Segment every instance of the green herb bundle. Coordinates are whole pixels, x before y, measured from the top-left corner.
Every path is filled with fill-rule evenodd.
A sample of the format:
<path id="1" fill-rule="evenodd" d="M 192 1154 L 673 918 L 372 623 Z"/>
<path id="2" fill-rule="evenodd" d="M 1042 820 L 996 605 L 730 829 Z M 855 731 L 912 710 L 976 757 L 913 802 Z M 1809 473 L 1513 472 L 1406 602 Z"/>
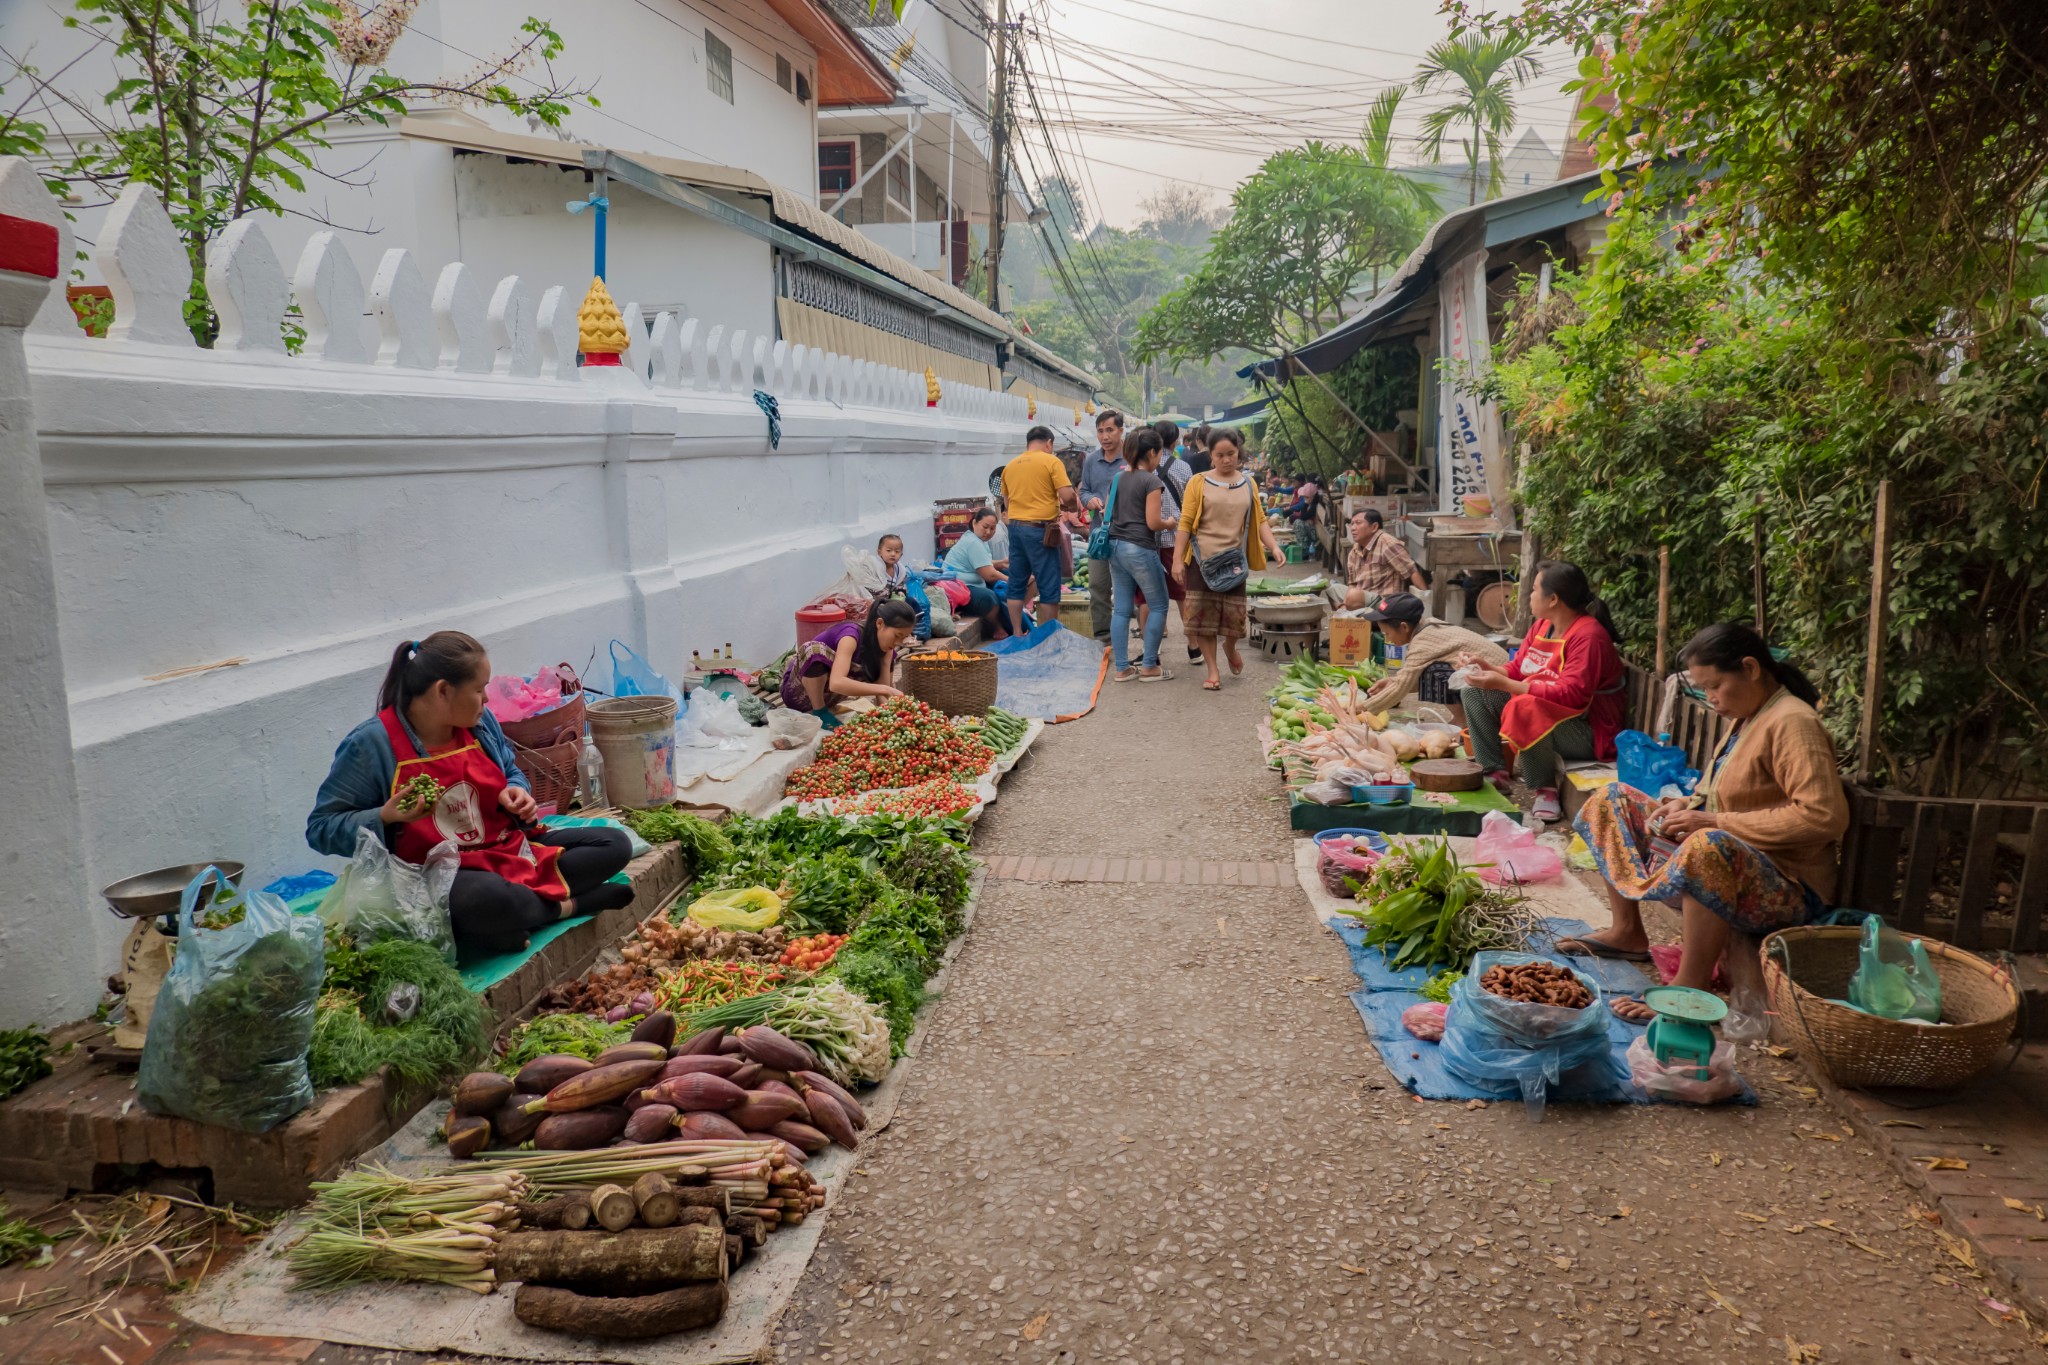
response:
<path id="1" fill-rule="evenodd" d="M 629 810 L 623 813 L 623 821 L 637 834 L 651 844 L 678 842 L 695 870 L 701 874 L 730 860 L 734 851 L 732 842 L 718 825 L 695 815 L 666 807 L 656 807 L 643 810 Z"/>
<path id="2" fill-rule="evenodd" d="M 52 1068 L 49 1058 L 51 1043 L 48 1035 L 35 1027 L 0 1031 L 0 1099 L 4 1099 L 39 1079 L 51 1074 Z"/>
<path id="3" fill-rule="evenodd" d="M 1519 897 L 1492 886 L 1461 864 L 1445 838 L 1402 842 L 1376 864 L 1368 879 L 1357 887 L 1358 905 L 1339 911 L 1364 923 L 1366 944 L 1381 949 L 1391 967 L 1443 966 L 1462 971 L 1479 950 L 1522 948 L 1537 920 Z"/>
<path id="4" fill-rule="evenodd" d="M 807 932 L 844 933 L 892 891 L 890 884 L 868 861 L 844 849 L 835 849 L 800 860 L 790 867 L 781 884 L 785 918 Z"/>
<path id="5" fill-rule="evenodd" d="M 390 1068 L 402 1091 L 428 1088 L 483 1056 L 489 1043 L 483 997 L 469 990 L 433 945 L 410 939 L 386 939 L 352 951 L 346 969 L 347 988 L 337 989 L 331 979 L 316 1012 L 308 1063 L 314 1085 L 323 1089 L 356 1083 L 382 1067 Z M 400 1023 L 384 1019 L 384 1004 L 394 990 L 407 984 L 419 988 L 418 1011 Z"/>
<path id="6" fill-rule="evenodd" d="M 499 1069 L 509 1074 L 538 1057 L 550 1055 L 571 1055 L 590 1059 L 610 1047 L 629 1040 L 632 1026 L 624 1023 L 609 1024 L 592 1015 L 579 1013 L 551 1013 L 538 1015 L 512 1030 L 505 1053 L 498 1063 Z"/>

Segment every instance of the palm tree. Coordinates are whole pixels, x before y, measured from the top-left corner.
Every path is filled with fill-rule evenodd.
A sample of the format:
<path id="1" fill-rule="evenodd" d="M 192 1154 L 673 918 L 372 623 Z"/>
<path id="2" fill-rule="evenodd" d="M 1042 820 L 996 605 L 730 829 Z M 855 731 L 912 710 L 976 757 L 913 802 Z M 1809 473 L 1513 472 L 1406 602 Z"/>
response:
<path id="1" fill-rule="evenodd" d="M 1394 120 L 1405 92 L 1404 87 L 1396 86 L 1382 90 L 1375 98 L 1364 120 L 1361 143 L 1366 163 L 1389 180 L 1397 193 L 1408 200 L 1425 221 L 1434 220 L 1441 211 L 1434 188 L 1417 178 L 1403 173 L 1392 165 Z M 1377 294 L 1380 284 L 1381 265 L 1376 261 L 1372 268 L 1372 290 Z"/>
<path id="2" fill-rule="evenodd" d="M 1441 162 L 1444 140 L 1462 125 L 1468 135 L 1457 140 L 1466 155 L 1471 204 L 1478 202 L 1478 168 L 1482 147 L 1489 162 L 1488 198 L 1498 195 L 1502 186 L 1501 139 L 1515 124 L 1515 88 L 1542 74 L 1541 61 L 1529 51 L 1531 42 L 1521 35 L 1468 33 L 1441 40 L 1428 49 L 1412 85 L 1419 94 L 1440 86 L 1450 88 L 1451 102 L 1427 113 L 1422 122 L 1422 150 L 1434 162 Z"/>

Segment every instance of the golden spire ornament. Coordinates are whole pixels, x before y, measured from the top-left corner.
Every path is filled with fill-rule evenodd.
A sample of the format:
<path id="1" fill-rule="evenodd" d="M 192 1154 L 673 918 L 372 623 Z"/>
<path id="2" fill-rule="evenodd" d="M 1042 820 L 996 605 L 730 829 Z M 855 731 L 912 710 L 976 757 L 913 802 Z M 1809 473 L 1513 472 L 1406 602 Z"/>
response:
<path id="1" fill-rule="evenodd" d="M 924 373 L 928 407 L 938 407 L 942 395 L 939 382 L 932 367 L 928 365 Z"/>
<path id="2" fill-rule="evenodd" d="M 592 283 L 577 313 L 579 351 L 583 354 L 585 366 L 618 366 L 622 364 L 621 355 L 628 349 L 629 341 L 623 320 L 601 277 L 593 277 Z"/>
<path id="3" fill-rule="evenodd" d="M 1036 419 L 1036 413 L 1035 396 L 1027 395 L 1027 420 Z"/>

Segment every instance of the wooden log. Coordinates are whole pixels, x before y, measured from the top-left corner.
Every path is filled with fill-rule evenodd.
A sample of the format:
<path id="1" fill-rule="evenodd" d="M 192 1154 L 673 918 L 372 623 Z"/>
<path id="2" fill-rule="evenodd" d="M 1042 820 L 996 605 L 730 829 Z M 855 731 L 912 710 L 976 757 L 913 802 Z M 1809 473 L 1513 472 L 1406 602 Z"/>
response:
<path id="1" fill-rule="evenodd" d="M 766 1241 L 767 1229 L 762 1220 L 747 1214 L 734 1214 L 727 1217 L 723 1225 L 727 1232 L 739 1236 L 751 1246 L 759 1247 Z"/>
<path id="2" fill-rule="evenodd" d="M 649 1228 L 664 1228 L 677 1223 L 681 1207 L 674 1190 L 663 1176 L 656 1172 L 648 1172 L 637 1179 L 630 1192 L 638 1213 L 641 1224 Z"/>
<path id="3" fill-rule="evenodd" d="M 558 1287 L 522 1283 L 514 1299 L 515 1316 L 523 1323 L 544 1330 L 624 1340 L 643 1340 L 714 1325 L 726 1309 L 728 1291 L 724 1282 L 705 1282 L 651 1294 L 628 1297 L 600 1297 Z"/>
<path id="4" fill-rule="evenodd" d="M 522 1228 L 536 1230 L 582 1230 L 589 1227 L 592 1217 L 588 1199 L 580 1194 L 566 1194 L 536 1203 L 521 1203 L 516 1206 L 518 1219 Z"/>
<path id="5" fill-rule="evenodd" d="M 719 1228 L 690 1225 L 657 1230 L 635 1229 L 615 1233 L 551 1231 L 509 1233 L 499 1243 L 494 1266 L 499 1280 L 557 1285 L 597 1294 L 626 1295 L 650 1293 L 704 1281 L 723 1281 L 726 1271 L 724 1232 Z"/>
<path id="6" fill-rule="evenodd" d="M 678 1208 L 676 1222 L 680 1225 L 696 1225 L 723 1228 L 727 1217 L 712 1208 L 692 1206 Z"/>
<path id="7" fill-rule="evenodd" d="M 731 1197 L 729 1188 L 724 1186 L 687 1186 L 673 1189 L 681 1207 L 700 1207 L 712 1209 L 722 1217 L 731 1211 Z"/>
<path id="8" fill-rule="evenodd" d="M 615 1184 L 603 1184 L 592 1189 L 588 1196 L 588 1203 L 595 1221 L 607 1231 L 618 1232 L 631 1226 L 637 1215 L 638 1207 L 633 1195 L 625 1189 Z"/>
<path id="9" fill-rule="evenodd" d="M 747 1245 L 738 1234 L 727 1233 L 723 1235 L 728 1268 L 728 1273 L 742 1264 L 747 1252 Z"/>

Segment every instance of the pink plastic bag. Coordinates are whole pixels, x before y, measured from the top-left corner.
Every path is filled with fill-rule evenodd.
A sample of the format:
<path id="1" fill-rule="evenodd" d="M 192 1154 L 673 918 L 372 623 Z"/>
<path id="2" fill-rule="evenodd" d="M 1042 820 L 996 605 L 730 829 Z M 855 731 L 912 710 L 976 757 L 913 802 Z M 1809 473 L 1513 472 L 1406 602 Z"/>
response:
<path id="1" fill-rule="evenodd" d="M 1485 815 L 1480 833 L 1475 840 L 1475 859 L 1482 864 L 1480 875 L 1488 880 L 1505 884 L 1524 884 L 1559 879 L 1563 874 L 1563 859 L 1556 851 L 1539 843 L 1536 835 L 1497 810 Z"/>
<path id="2" fill-rule="evenodd" d="M 562 706 L 562 681 L 554 669 L 544 669 L 531 680 L 505 674 L 493 676 L 486 685 L 487 705 L 493 716 L 500 722 L 523 720 Z"/>
<path id="3" fill-rule="evenodd" d="M 1440 1042 L 1444 1034 L 1448 1005 L 1437 1002 L 1423 1002 L 1406 1008 L 1401 1016 L 1403 1025 L 1412 1036 L 1425 1041 Z"/>

